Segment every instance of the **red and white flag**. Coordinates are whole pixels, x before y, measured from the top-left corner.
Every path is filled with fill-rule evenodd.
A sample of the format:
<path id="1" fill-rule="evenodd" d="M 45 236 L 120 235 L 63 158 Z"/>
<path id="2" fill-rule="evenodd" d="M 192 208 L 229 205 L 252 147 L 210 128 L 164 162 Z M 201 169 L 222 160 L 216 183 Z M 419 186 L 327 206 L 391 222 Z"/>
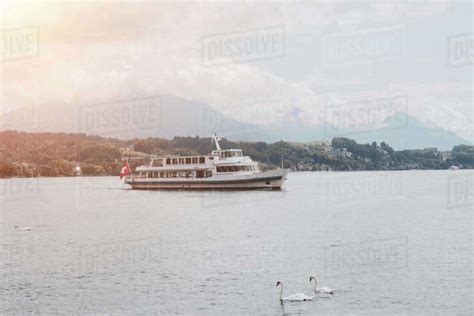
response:
<path id="1" fill-rule="evenodd" d="M 123 168 L 121 170 L 120 175 L 120 179 L 121 179 L 125 176 L 131 174 L 131 171 L 127 161 L 123 161 Z"/>

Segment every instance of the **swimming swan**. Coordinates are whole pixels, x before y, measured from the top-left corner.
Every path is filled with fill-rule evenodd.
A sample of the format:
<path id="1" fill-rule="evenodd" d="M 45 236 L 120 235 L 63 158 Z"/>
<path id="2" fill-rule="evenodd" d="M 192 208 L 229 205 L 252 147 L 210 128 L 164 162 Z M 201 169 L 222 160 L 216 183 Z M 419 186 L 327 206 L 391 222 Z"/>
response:
<path id="1" fill-rule="evenodd" d="M 318 278 L 314 276 L 310 276 L 309 281 L 310 283 L 313 279 L 315 282 L 314 292 L 317 293 L 334 294 L 334 290 L 327 287 L 324 287 L 318 288 L 319 279 Z"/>
<path id="2" fill-rule="evenodd" d="M 292 294 L 292 295 L 285 297 L 281 296 L 283 295 L 283 284 L 280 280 L 276 283 L 276 287 L 280 287 L 280 301 L 310 301 L 316 296 L 308 296 L 303 293 Z"/>
<path id="3" fill-rule="evenodd" d="M 31 231 L 31 228 L 29 227 L 25 227 L 15 226 L 15 228 L 14 226 L 15 230 L 26 231 Z"/>

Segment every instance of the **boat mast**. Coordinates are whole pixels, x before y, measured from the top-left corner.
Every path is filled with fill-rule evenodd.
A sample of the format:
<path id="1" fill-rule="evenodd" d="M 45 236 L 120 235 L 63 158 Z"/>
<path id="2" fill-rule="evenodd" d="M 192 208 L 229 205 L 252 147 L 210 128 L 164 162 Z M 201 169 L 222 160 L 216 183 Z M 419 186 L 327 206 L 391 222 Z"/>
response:
<path id="1" fill-rule="evenodd" d="M 218 137 L 217 136 L 214 132 L 213 137 L 213 141 L 215 142 L 217 151 L 220 151 L 221 149 L 218 141 L 222 139 Z"/>

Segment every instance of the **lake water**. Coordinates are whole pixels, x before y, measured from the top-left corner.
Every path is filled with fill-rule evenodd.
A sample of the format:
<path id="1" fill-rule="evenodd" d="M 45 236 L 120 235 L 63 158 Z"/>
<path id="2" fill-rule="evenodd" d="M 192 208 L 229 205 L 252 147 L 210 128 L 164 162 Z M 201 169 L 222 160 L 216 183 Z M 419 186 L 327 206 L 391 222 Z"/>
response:
<path id="1" fill-rule="evenodd" d="M 117 177 L 18 179 L 0 180 L 1 203 L 0 224 L 0 314 L 247 314 L 466 314 L 473 314 L 473 171 L 405 171 L 401 172 L 290 173 L 282 191 L 250 191 L 240 192 L 137 191 L 128 189 Z M 311 274 L 318 274 L 322 285 L 336 289 L 333 296 L 320 296 L 311 302 L 280 303 L 276 280 L 284 281 L 284 295 L 299 292 L 312 293 L 308 279 Z M 31 227 L 31 231 L 15 230 L 14 225 Z"/>

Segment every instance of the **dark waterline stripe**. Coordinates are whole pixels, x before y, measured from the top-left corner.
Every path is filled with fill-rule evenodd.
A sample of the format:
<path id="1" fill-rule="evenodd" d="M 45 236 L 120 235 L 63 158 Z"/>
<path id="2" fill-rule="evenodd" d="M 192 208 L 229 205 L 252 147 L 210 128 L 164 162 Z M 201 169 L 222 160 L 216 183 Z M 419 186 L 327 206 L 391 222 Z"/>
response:
<path id="1" fill-rule="evenodd" d="M 276 177 L 272 177 L 258 178 L 238 180 L 232 180 L 210 181 L 194 181 L 172 182 L 168 181 L 140 182 L 125 182 L 130 185 L 136 184 L 148 186 L 149 185 L 163 184 L 184 185 L 190 185 L 203 184 L 207 185 L 218 184 L 241 184 L 267 181 L 280 180 L 282 179 L 282 176 L 278 176 Z"/>

